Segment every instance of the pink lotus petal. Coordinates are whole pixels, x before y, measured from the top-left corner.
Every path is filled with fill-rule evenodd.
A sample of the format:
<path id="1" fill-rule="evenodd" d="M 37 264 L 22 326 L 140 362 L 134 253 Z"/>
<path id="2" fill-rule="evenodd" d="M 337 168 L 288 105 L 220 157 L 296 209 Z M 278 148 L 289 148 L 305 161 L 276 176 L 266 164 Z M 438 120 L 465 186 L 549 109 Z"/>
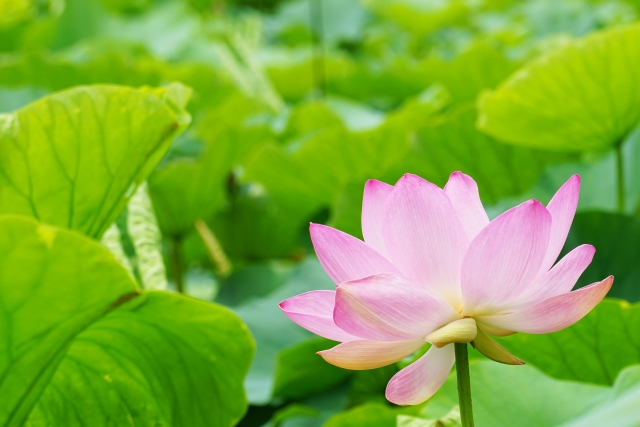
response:
<path id="1" fill-rule="evenodd" d="M 387 341 L 358 340 L 343 343 L 325 351 L 318 352 L 328 363 L 345 369 L 358 370 L 363 370 L 379 368 L 396 362 L 411 354 L 426 343 L 420 339 L 414 340 L 385 342 Z"/>
<path id="2" fill-rule="evenodd" d="M 468 316 L 486 314 L 511 302 L 528 288 L 537 275 L 545 255 L 548 244 L 551 225 L 551 216 L 542 204 L 533 199 L 503 213 L 482 230 L 471 243 L 462 264 L 462 290 L 464 302 L 464 315 Z"/>
<path id="3" fill-rule="evenodd" d="M 360 339 L 342 330 L 334 323 L 333 316 L 335 301 L 335 291 L 323 290 L 318 290 L 305 293 L 298 295 L 281 302 L 279 305 L 284 314 L 297 324 L 314 333 L 325 338 L 342 342 Z"/>
<path id="4" fill-rule="evenodd" d="M 605 296 L 613 284 L 613 275 L 606 279 L 575 291 L 556 296 L 519 311 L 513 313 L 501 315 L 480 317 L 478 321 L 497 327 L 519 332 L 538 334 L 551 333 L 565 328 L 577 322 L 596 306 Z"/>
<path id="5" fill-rule="evenodd" d="M 442 385 L 447 378 L 455 361 L 454 345 L 450 344 L 442 348 L 431 347 L 426 354 L 416 361 L 396 374 L 389 382 L 386 389 L 386 397 L 389 401 L 398 405 L 412 405 L 419 404 L 430 398 Z"/>
<path id="6" fill-rule="evenodd" d="M 461 172 L 453 172 L 445 186 L 444 190 L 450 199 L 470 241 L 490 222 L 485 210 L 480 200 L 477 184 L 472 178 Z"/>
<path id="7" fill-rule="evenodd" d="M 382 225 L 385 202 L 392 191 L 394 187 L 383 182 L 375 180 L 368 180 L 365 185 L 362 209 L 362 229 L 364 241 L 382 255 L 387 255 L 382 232 Z"/>
<path id="8" fill-rule="evenodd" d="M 352 236 L 330 227 L 312 223 L 310 227 L 311 238 L 318 258 L 325 271 L 337 284 L 377 274 L 387 273 L 399 274 L 398 270 L 383 256 L 362 241 Z"/>
<path id="9" fill-rule="evenodd" d="M 591 262 L 595 253 L 595 248 L 591 245 L 586 244 L 578 247 L 573 250 L 568 254 L 549 271 L 538 280 L 517 300 L 522 302 L 520 306 L 528 306 L 555 296 L 570 292 L 573 288 L 581 275 Z"/>
<path id="10" fill-rule="evenodd" d="M 450 200 L 442 189 L 414 175 L 407 174 L 400 179 L 387 199 L 383 224 L 383 234 L 389 258 L 405 275 L 417 283 L 422 284 L 429 290 L 446 301 L 455 308 L 460 307 L 460 268 L 469 240 Z"/>
<path id="11" fill-rule="evenodd" d="M 418 285 L 409 282 L 405 279 L 395 275 L 383 274 L 343 283 L 337 286 L 334 314 L 335 323 L 342 329 L 352 334 L 366 339 L 386 341 L 405 340 L 423 337 L 446 323 L 459 319 L 460 315 L 445 302 L 435 297 Z"/>
<path id="12" fill-rule="evenodd" d="M 548 249 L 544 260 L 541 266 L 540 274 L 546 273 L 556 260 L 564 245 L 575 214 L 578 202 L 580 189 L 580 177 L 577 175 L 573 175 L 556 193 L 546 208 L 552 216 L 552 224 Z"/>

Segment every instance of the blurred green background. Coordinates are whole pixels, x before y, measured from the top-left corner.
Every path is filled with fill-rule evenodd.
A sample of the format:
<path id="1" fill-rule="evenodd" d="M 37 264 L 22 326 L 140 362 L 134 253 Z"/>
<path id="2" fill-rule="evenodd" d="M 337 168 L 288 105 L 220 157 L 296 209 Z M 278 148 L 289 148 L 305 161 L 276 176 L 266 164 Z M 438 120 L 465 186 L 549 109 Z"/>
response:
<path id="1" fill-rule="evenodd" d="M 170 288 L 232 308 L 247 325 L 256 342 L 256 354 L 244 384 L 250 406 L 240 426 L 431 426 L 439 417 L 448 427 L 447 414 L 456 405 L 455 382 L 449 381 L 430 403 L 412 408 L 394 408 L 383 399 L 386 382 L 400 367 L 395 365 L 367 372 L 348 372 L 324 363 L 315 353 L 333 345 L 290 322 L 279 310 L 277 302 L 299 293 L 334 286 L 316 261 L 308 234 L 308 222 L 325 223 L 359 237 L 363 183 L 372 177 L 393 184 L 403 173 L 412 172 L 442 186 L 453 171 L 461 170 L 477 180 L 484 205 L 492 217 L 532 196 L 546 203 L 563 182 L 577 172 L 583 177 L 579 209 L 565 251 L 585 242 L 596 246 L 598 253 L 578 284 L 583 286 L 613 274 L 616 278 L 609 299 L 575 327 L 545 337 L 518 335 L 500 341 L 530 365 L 522 368 L 475 362 L 472 367 L 478 426 L 637 426 L 633 413 L 640 400 L 640 370 L 629 366 L 640 363 L 640 306 L 629 304 L 640 300 L 640 53 L 639 1 L 625 0 L 0 0 L 0 113 L 10 113 L 54 92 L 81 85 L 112 84 L 139 87 L 184 84 L 165 101 L 176 110 L 185 106 L 192 119 L 148 178 L 148 192 L 162 237 L 162 250 Z M 134 259 L 137 252 L 126 220 L 135 208 L 129 205 L 115 222 L 124 242 L 121 259 Z M 210 398 L 201 388 L 203 402 Z"/>

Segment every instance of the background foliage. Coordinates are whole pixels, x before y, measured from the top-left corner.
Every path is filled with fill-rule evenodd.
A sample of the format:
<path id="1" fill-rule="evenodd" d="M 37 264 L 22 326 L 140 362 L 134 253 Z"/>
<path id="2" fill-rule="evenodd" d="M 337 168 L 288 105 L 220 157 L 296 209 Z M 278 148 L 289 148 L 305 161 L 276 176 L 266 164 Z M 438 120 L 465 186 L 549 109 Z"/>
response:
<path id="1" fill-rule="evenodd" d="M 483 202 L 493 217 L 528 197 L 547 203 L 556 189 L 574 173 L 582 175 L 582 196 L 565 251 L 583 243 L 593 243 L 599 252 L 579 283 L 581 287 L 613 273 L 616 278 L 610 297 L 572 328 L 545 336 L 518 334 L 499 341 L 529 364 L 525 367 L 500 366 L 472 351 L 472 385 L 478 426 L 638 426 L 640 394 L 640 139 L 640 23 L 640 3 L 634 0 L 137 0 L 0 0 L 0 229 L 0 426 L 309 426 L 456 426 L 455 375 L 430 401 L 416 407 L 394 407 L 384 399 L 385 384 L 408 360 L 373 371 L 350 372 L 326 364 L 314 353 L 334 345 L 289 322 L 277 307 L 279 301 L 301 292 L 335 286 L 318 265 L 308 238 L 308 221 L 326 223 L 359 237 L 363 183 L 372 177 L 391 183 L 408 171 L 443 186 L 451 172 L 459 169 L 477 179 Z"/>

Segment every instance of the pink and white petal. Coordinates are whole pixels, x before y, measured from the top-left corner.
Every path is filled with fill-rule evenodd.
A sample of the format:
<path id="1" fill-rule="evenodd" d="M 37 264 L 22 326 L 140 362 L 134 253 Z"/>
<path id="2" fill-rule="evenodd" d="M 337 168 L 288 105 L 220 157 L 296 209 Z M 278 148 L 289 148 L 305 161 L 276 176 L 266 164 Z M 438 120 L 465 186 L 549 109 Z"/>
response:
<path id="1" fill-rule="evenodd" d="M 445 192 L 435 185 L 415 175 L 406 174 L 397 183 L 387 200 L 383 222 L 383 234 L 389 258 L 405 276 L 422 285 L 457 309 L 461 307 L 460 288 L 460 268 L 469 240 L 450 200 Z"/>
<path id="2" fill-rule="evenodd" d="M 333 314 L 335 302 L 335 291 L 325 290 L 318 290 L 305 293 L 298 295 L 281 302 L 279 305 L 284 314 L 295 323 L 308 330 L 318 335 L 331 340 L 343 342 L 354 340 L 359 338 L 352 335 L 339 328 L 335 323 L 333 319 Z"/>
<path id="3" fill-rule="evenodd" d="M 348 234 L 327 226 L 311 223 L 310 228 L 310 233 L 314 248 L 320 262 L 324 269 L 336 284 L 363 278 L 371 275 L 384 273 L 399 274 L 398 270 L 382 255 L 362 241 Z"/>
<path id="4" fill-rule="evenodd" d="M 396 341 L 421 338 L 443 325 L 460 318 L 460 314 L 442 300 L 434 296 L 421 287 L 399 276 L 383 274 L 341 284 L 337 286 L 334 314 L 334 321 L 340 328 L 351 334 L 367 339 L 385 341 Z"/>
<path id="5" fill-rule="evenodd" d="M 581 275 L 591 262 L 595 253 L 595 248 L 591 245 L 586 244 L 578 247 L 573 250 L 565 256 L 550 270 L 545 274 L 518 299 L 520 307 L 530 305 L 571 291 Z"/>
<path id="6" fill-rule="evenodd" d="M 580 179 L 579 175 L 573 175 L 556 193 L 547 206 L 547 209 L 551 215 L 552 219 L 552 224 L 549 244 L 545 258 L 541 266 L 540 274 L 546 273 L 551 267 L 558 257 L 564 245 L 577 208 L 580 189 Z"/>
<path id="7" fill-rule="evenodd" d="M 365 185 L 363 200 L 361 222 L 362 220 L 362 230 L 364 241 L 382 255 L 387 255 L 382 232 L 382 226 L 385 203 L 389 195 L 393 190 L 393 186 L 377 180 L 368 180 Z"/>
<path id="8" fill-rule="evenodd" d="M 537 201 L 530 200 L 505 212 L 496 218 L 475 237 L 465 255 L 462 267 L 462 290 L 465 316 L 474 316 L 489 314 L 513 301 L 526 290 L 538 274 L 542 262 L 546 253 L 551 225 L 551 216 L 543 205 Z"/>
<path id="9" fill-rule="evenodd" d="M 317 353 L 326 361 L 331 364 L 345 369 L 356 370 L 365 370 L 379 368 L 396 362 L 408 356 L 425 344 L 423 340 L 417 339 L 415 340 L 386 342 L 384 341 L 362 340 L 349 341 L 338 345 L 328 350 L 322 351 Z"/>
<path id="10" fill-rule="evenodd" d="M 455 361 L 454 345 L 450 344 L 442 348 L 431 347 L 426 354 L 416 361 L 396 374 L 389 382 L 386 389 L 386 397 L 389 401 L 398 405 L 414 405 L 422 403 L 434 395 L 436 391 L 440 388 L 447 378 Z"/>
<path id="11" fill-rule="evenodd" d="M 461 221 L 467 235 L 470 241 L 490 222 L 486 212 L 481 202 L 477 184 L 471 177 L 461 172 L 453 172 L 444 188 L 444 189 L 454 207 L 457 215 Z"/>
<path id="12" fill-rule="evenodd" d="M 554 332 L 570 326 L 580 320 L 594 308 L 605 296 L 613 284 L 613 275 L 604 280 L 568 293 L 556 296 L 519 311 L 502 315 L 478 317 L 477 321 L 496 327 L 514 331 L 536 334 L 544 334 Z"/>

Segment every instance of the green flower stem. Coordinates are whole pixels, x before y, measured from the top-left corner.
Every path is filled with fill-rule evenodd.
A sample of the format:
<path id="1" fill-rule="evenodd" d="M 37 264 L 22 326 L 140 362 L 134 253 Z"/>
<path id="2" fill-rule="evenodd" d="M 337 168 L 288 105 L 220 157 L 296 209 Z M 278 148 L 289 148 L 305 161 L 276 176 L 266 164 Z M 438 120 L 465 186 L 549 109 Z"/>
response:
<path id="1" fill-rule="evenodd" d="M 470 381 L 467 343 L 454 343 L 455 350 L 457 379 L 459 403 L 461 418 L 461 427 L 474 427 L 473 417 Z"/>
<path id="2" fill-rule="evenodd" d="M 182 259 L 182 253 L 181 249 L 182 243 L 182 238 L 171 238 L 171 244 L 169 254 L 172 269 L 173 277 L 177 292 L 184 293 Z"/>
<path id="3" fill-rule="evenodd" d="M 618 209 L 619 213 L 623 214 L 625 210 L 626 201 L 625 200 L 624 175 L 624 161 L 622 147 L 622 141 L 616 144 L 616 150 L 617 170 L 617 179 L 618 201 Z"/>
<path id="4" fill-rule="evenodd" d="M 212 230 L 209 227 L 203 219 L 197 219 L 194 224 L 196 230 L 205 246 L 216 271 L 220 277 L 224 278 L 228 277 L 231 272 L 232 268 L 230 261 Z"/>

